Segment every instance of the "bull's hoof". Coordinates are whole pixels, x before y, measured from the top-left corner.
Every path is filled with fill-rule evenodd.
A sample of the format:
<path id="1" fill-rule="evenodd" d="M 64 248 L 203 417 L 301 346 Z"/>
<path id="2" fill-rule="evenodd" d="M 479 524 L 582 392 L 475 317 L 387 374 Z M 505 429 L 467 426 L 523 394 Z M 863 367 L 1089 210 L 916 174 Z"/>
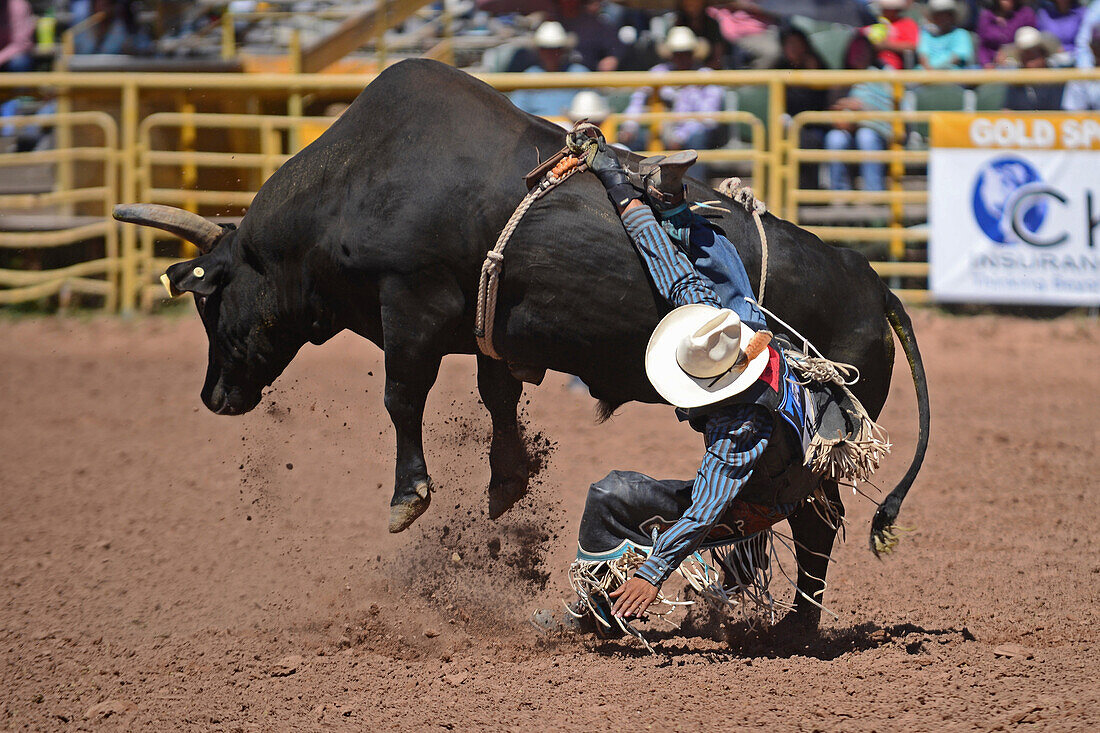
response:
<path id="1" fill-rule="evenodd" d="M 429 508 L 431 497 L 431 481 L 421 481 L 414 486 L 412 498 L 396 503 L 391 503 L 389 526 L 389 533 L 399 533 L 406 529 Z"/>
<path id="2" fill-rule="evenodd" d="M 491 480 L 488 491 L 489 497 L 489 517 L 494 520 L 500 517 L 528 493 L 528 482 L 527 477 L 501 481 Z"/>

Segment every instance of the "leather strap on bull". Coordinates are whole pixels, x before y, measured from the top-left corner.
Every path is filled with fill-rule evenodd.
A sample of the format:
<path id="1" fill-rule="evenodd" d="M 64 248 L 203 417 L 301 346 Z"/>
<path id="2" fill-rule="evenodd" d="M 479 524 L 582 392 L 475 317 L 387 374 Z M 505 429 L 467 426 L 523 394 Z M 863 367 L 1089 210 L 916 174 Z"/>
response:
<path id="1" fill-rule="evenodd" d="M 576 173 L 584 171 L 588 166 L 575 154 L 583 151 L 571 151 L 566 147 L 526 176 L 530 190 L 516 209 L 499 236 L 495 246 L 487 253 L 480 275 L 474 333 L 480 350 L 485 355 L 498 360 L 502 360 L 493 343 L 493 335 L 499 278 L 503 267 L 505 247 L 527 211 L 541 197 Z M 540 181 L 531 189 L 532 183 L 543 173 Z"/>

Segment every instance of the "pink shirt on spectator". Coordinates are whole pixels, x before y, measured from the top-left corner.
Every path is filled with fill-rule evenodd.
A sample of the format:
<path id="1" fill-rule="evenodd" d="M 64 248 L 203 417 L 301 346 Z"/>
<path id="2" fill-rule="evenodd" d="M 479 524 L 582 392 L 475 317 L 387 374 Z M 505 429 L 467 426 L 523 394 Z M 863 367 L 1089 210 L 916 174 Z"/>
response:
<path id="1" fill-rule="evenodd" d="M 741 10 L 733 11 L 726 9 L 710 7 L 706 11 L 718 22 L 723 38 L 732 43 L 742 38 L 764 32 L 768 28 L 767 24 L 750 14 Z"/>
<path id="2" fill-rule="evenodd" d="M 27 0 L 9 0 L 9 29 L 8 37 L 0 39 L 0 66 L 4 65 L 13 58 L 28 52 L 33 48 L 33 37 L 35 24 L 31 8 Z"/>
<path id="3" fill-rule="evenodd" d="M 987 8 L 983 8 L 980 12 L 976 29 L 978 37 L 977 56 L 978 63 L 983 66 L 990 65 L 996 62 L 997 53 L 1003 46 L 1013 43 L 1016 31 L 1022 26 L 1036 26 L 1036 16 L 1034 10 L 1028 6 L 1022 6 L 1010 18 L 1004 19 L 997 15 Z"/>

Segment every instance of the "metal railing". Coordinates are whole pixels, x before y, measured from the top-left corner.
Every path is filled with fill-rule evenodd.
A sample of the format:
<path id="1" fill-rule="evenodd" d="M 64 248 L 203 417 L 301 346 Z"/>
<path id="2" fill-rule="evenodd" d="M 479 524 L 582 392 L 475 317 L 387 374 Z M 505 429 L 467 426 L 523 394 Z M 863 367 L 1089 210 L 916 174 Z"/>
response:
<path id="1" fill-rule="evenodd" d="M 103 296 L 105 308 L 116 309 L 120 287 L 117 276 L 121 268 L 118 231 L 111 217 L 111 209 L 118 199 L 117 173 L 118 131 L 114 118 L 103 112 L 85 112 L 44 114 L 0 118 L 0 124 L 17 129 L 32 127 L 53 127 L 59 145 L 51 149 L 0 154 L 0 170 L 10 182 L 15 180 L 13 173 L 23 169 L 23 179 L 30 168 L 45 165 L 55 169 L 49 191 L 22 190 L 0 193 L 0 249 L 21 251 L 26 261 L 23 268 L 0 269 L 0 304 L 10 304 L 36 300 L 47 296 L 83 293 Z M 69 245 L 76 245 L 100 238 L 104 240 L 104 255 L 66 266 L 46 269 L 39 267 L 43 251 Z M 98 163 L 99 172 L 88 185 L 73 184 L 73 164 L 79 162 Z M 102 145 L 71 145 L 72 129 L 82 127 L 96 128 L 101 135 Z M 88 207 L 93 213 L 82 215 L 74 213 L 76 207 Z M 18 211 L 38 211 L 22 215 Z"/>
<path id="2" fill-rule="evenodd" d="M 923 278 L 927 263 L 907 261 L 911 246 L 927 240 L 925 229 L 905 224 L 905 206 L 926 202 L 926 192 L 901 188 L 906 169 L 925 165 L 927 152 L 902 146 L 907 126 L 926 122 L 930 112 L 807 112 L 789 119 L 784 105 L 789 86 L 824 88 L 871 81 L 891 83 L 897 105 L 911 85 L 1047 83 L 1100 79 L 1096 71 L 1060 69 L 1056 70 L 879 71 L 795 71 L 630 72 L 567 74 L 486 74 L 479 77 L 502 92 L 522 89 L 627 89 L 706 84 L 733 87 L 764 86 L 768 91 L 766 112 L 761 119 L 744 110 L 690 116 L 749 129 L 746 147 L 701 151 L 703 161 L 749 164 L 753 186 L 772 210 L 798 223 L 809 206 L 840 200 L 888 206 L 885 221 L 844 226 L 809 225 L 822 239 L 840 243 L 877 242 L 889 245 L 889 257 L 873 265 L 896 286 L 902 278 Z M 31 89 L 57 97 L 62 116 L 79 102 L 117 111 L 117 121 L 105 115 L 96 120 L 110 119 L 111 150 L 93 153 L 115 162 L 103 201 L 105 215 L 111 203 L 138 201 L 171 203 L 204 213 L 217 206 L 249 204 L 255 187 L 242 185 L 238 190 L 202 191 L 196 183 L 203 168 L 239 168 L 259 171 L 260 181 L 327 124 L 328 118 L 305 116 L 306 107 L 323 101 L 351 101 L 371 79 L 364 75 L 135 73 L 131 74 L 50 72 L 0 75 L 0 99 L 15 89 Z M 117 258 L 108 255 L 109 267 L 121 274 L 115 281 L 109 303 L 127 310 L 151 302 L 153 278 L 163 261 L 153 257 L 151 236 L 130 225 L 119 230 L 106 220 L 95 230 L 117 244 Z M 893 147 L 878 153 L 851 151 L 841 153 L 799 148 L 798 131 L 806 124 L 854 123 L 872 119 L 886 119 L 895 130 Z M 798 188 L 797 171 L 799 164 L 880 159 L 888 165 L 887 191 L 824 191 Z M 250 129 L 260 136 L 260 150 L 196 150 L 196 129 Z M 69 169 L 75 156 L 91 155 L 72 145 L 70 124 L 93 118 L 59 116 L 58 126 L 57 177 L 57 192 L 73 190 Z M 269 112 L 273 103 L 284 107 L 286 114 L 226 114 L 194 111 L 201 107 L 242 107 Z M 154 132 L 170 126 L 180 131 L 176 149 L 157 148 Z M 153 186 L 156 168 L 180 171 L 176 187 Z M 652 112 L 632 117 L 643 124 L 657 125 L 677 118 L 669 113 Z M 610 134 L 627 117 L 614 114 L 603 124 Z M 7 274 L 5 282 L 28 288 L 29 280 Z M 903 291 L 908 300 L 927 298 L 919 288 Z M 174 101 L 176 112 L 161 112 L 166 99 Z M 15 289 L 5 291 L 4 302 L 16 301 Z M 71 236 L 87 236 L 92 230 L 73 230 Z M 13 208 L 13 200 L 0 200 L 0 207 Z M 80 263 L 80 278 L 87 281 L 85 263 Z M 46 282 L 33 274 L 34 286 Z"/>

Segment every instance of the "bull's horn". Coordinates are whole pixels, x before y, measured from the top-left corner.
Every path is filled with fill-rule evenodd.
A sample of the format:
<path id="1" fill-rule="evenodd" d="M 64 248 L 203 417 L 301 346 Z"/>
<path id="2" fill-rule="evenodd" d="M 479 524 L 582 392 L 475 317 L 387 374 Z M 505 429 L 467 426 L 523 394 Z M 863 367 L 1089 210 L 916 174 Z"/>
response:
<path id="1" fill-rule="evenodd" d="M 204 254 L 210 251 L 214 243 L 222 233 L 222 228 L 197 214 L 175 207 L 152 204 L 128 204 L 114 206 L 113 218 L 120 221 L 158 228 L 192 242 Z"/>
<path id="2" fill-rule="evenodd" d="M 163 273 L 159 279 L 171 298 L 175 298 L 183 294 L 181 291 L 177 290 L 171 282 L 167 273 Z"/>

